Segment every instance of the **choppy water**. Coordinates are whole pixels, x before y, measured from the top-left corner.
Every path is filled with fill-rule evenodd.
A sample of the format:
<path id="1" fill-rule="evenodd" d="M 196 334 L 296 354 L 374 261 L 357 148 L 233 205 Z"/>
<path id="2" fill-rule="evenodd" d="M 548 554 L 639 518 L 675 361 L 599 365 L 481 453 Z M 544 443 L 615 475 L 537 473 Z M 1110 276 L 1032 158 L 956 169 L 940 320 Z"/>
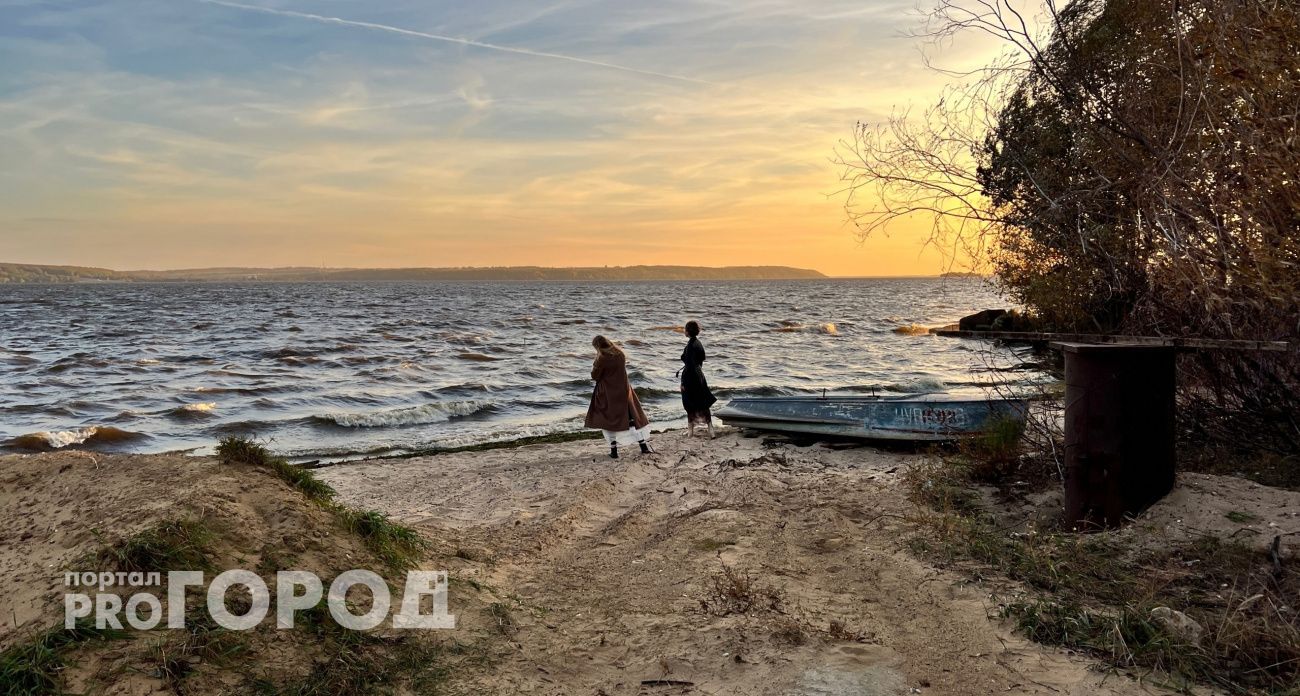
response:
<path id="1" fill-rule="evenodd" d="M 440 283 L 0 285 L 0 440 L 9 450 L 69 447 L 146 452 L 209 448 L 227 433 L 256 434 L 278 450 L 303 458 L 389 453 L 578 429 L 590 394 L 591 336 L 600 332 L 624 344 L 634 385 L 659 427 L 682 421 L 675 376 L 684 339 L 677 328 L 689 317 L 702 321 L 708 379 L 722 400 L 735 395 L 837 392 L 968 390 L 979 382 L 980 343 L 892 333 L 899 326 L 947 324 L 976 309 L 1003 305 L 981 281 L 964 279 L 865 279 L 765 282 Z"/>

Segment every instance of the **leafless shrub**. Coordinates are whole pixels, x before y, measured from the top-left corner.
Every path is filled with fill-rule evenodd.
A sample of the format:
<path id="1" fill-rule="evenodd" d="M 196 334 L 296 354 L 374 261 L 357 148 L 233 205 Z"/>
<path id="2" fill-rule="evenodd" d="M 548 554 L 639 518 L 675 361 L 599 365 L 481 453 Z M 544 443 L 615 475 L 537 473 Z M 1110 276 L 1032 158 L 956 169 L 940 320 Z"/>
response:
<path id="1" fill-rule="evenodd" d="M 782 611 L 785 603 L 784 594 L 778 589 L 767 586 L 758 581 L 750 571 L 740 571 L 723 563 L 721 571 L 710 577 L 705 599 L 700 599 L 701 609 L 706 613 L 717 616 L 725 616 L 733 614 L 743 614 L 753 611 Z"/>
<path id="2" fill-rule="evenodd" d="M 1252 438 L 1266 446 L 1300 450 L 1300 272 L 1300 47 L 1300 5 L 1272 0 L 1076 0 L 1060 5 L 1048 0 L 1031 16 L 1005 0 L 936 0 L 923 36 L 941 42 L 963 33 L 993 36 L 1005 46 L 1002 56 L 981 70 L 959 74 L 962 81 L 922 114 L 900 112 L 881 124 L 861 124 L 839 151 L 849 216 L 864 237 L 896 220 L 922 215 L 934 221 L 929 242 L 995 272 L 1001 289 L 1048 325 L 1062 330 L 1189 337 L 1291 341 L 1292 350 L 1279 354 L 1208 352 L 1180 361 L 1184 413 L 1209 416 L 1188 426 L 1213 437 Z M 1226 429 L 1215 414 L 1237 413 Z"/>

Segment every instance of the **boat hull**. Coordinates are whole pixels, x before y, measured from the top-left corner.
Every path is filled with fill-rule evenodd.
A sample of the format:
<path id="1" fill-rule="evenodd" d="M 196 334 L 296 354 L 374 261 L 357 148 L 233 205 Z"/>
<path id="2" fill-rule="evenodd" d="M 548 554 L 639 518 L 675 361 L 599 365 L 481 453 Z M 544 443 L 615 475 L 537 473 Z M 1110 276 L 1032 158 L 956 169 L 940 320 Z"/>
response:
<path id="1" fill-rule="evenodd" d="M 945 395 L 906 395 L 883 397 L 762 397 L 734 399 L 715 414 L 726 423 L 735 427 L 838 437 L 880 440 L 935 442 L 951 441 L 985 432 L 996 422 L 1008 419 L 1023 422 L 1027 407 L 1026 401 L 1017 399 L 991 399 Z"/>

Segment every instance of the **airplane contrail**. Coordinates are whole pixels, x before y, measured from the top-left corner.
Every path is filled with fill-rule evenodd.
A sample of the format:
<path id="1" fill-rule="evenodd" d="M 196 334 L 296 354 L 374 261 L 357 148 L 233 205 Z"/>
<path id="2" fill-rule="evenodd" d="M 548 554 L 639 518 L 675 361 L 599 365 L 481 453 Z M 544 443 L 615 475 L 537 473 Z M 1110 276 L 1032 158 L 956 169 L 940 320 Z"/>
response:
<path id="1" fill-rule="evenodd" d="M 451 36 L 435 34 L 375 23 L 345 19 L 294 11 L 262 7 L 223 0 L 197 0 L 204 3 L 280 16 L 300 18 L 323 23 L 350 26 L 408 36 L 533 57 L 559 60 L 665 79 L 703 85 L 716 85 L 711 82 L 704 80 L 567 55 L 494 44 Z"/>

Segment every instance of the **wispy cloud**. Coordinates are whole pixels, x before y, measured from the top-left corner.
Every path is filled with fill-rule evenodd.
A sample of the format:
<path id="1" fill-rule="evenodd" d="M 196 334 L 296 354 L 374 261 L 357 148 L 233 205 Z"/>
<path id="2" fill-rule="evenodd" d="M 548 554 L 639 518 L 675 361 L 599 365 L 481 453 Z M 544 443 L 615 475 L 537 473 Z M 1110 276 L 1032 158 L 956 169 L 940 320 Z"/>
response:
<path id="1" fill-rule="evenodd" d="M 501 45 L 457 37 L 419 31 L 382 24 L 287 10 L 276 9 L 219 0 L 197 0 L 203 3 L 279 16 L 299 18 L 324 23 L 354 27 L 456 44 L 489 50 L 539 58 L 563 61 L 646 76 L 701 85 L 715 85 L 709 81 L 686 76 L 649 70 L 576 56 Z"/>
<path id="2" fill-rule="evenodd" d="M 831 153 L 858 120 L 876 120 L 894 107 L 929 100 L 942 79 L 923 70 L 912 41 L 901 38 L 914 0 L 668 0 L 650 4 L 585 0 L 376 0 L 337 2 L 298 0 L 62 0 L 58 3 L 0 0 L 0 161 L 24 164 L 0 170 L 0 260 L 138 267 L 301 263 L 306 257 L 336 265 L 423 265 L 691 263 L 791 263 L 837 273 L 913 273 L 940 269 L 939 260 L 917 260 L 918 241 L 904 225 L 862 247 L 845 228 Z"/>

